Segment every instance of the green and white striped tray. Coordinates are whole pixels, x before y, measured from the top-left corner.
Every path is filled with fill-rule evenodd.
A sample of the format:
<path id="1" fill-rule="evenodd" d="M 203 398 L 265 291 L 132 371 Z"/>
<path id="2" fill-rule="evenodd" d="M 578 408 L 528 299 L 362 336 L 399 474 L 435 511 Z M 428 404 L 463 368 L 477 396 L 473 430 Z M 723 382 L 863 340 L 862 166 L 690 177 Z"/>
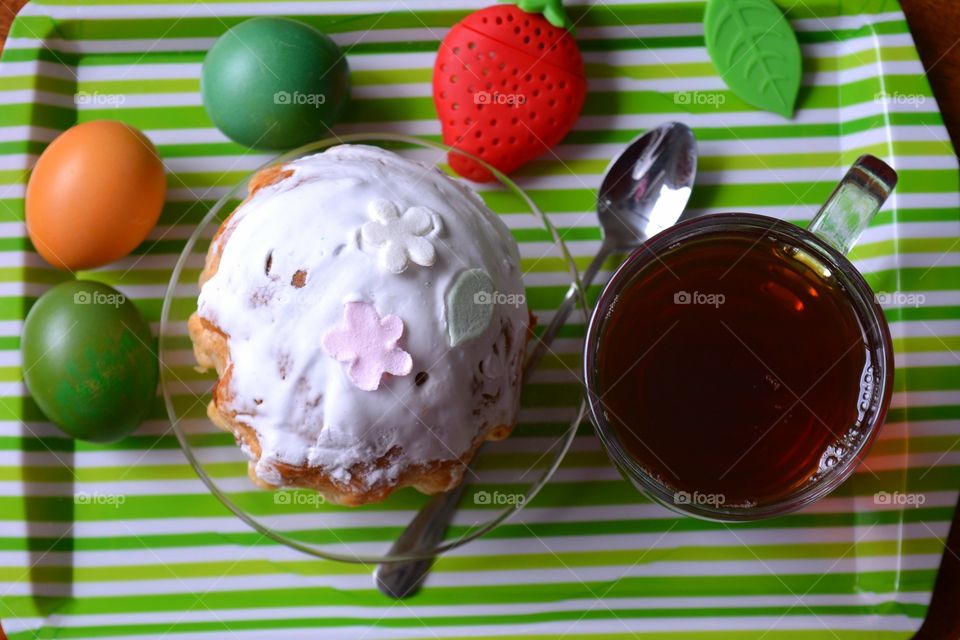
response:
<path id="1" fill-rule="evenodd" d="M 19 339 L 22 317 L 39 294 L 64 277 L 36 257 L 23 230 L 23 197 L 28 171 L 46 143 L 75 122 L 114 117 L 144 129 L 157 145 L 170 171 L 170 199 L 157 229 L 137 254 L 86 276 L 106 280 L 131 297 L 156 322 L 169 272 L 185 240 L 216 198 L 267 157 L 231 143 L 212 127 L 200 104 L 198 81 L 203 54 L 225 28 L 255 14 L 292 14 L 330 33 L 347 50 L 355 86 L 353 108 L 337 132 L 392 131 L 439 138 L 429 87 L 434 53 L 447 27 L 489 0 L 248 1 L 244 0 L 39 0 L 27 6 L 15 22 L 0 64 L 0 355 L 3 392 L 0 426 L 0 617 L 10 637 L 217 638 L 668 638 L 839 639 L 907 638 L 923 621 L 960 485 L 960 354 L 960 223 L 957 163 L 902 14 L 894 1 L 783 0 L 803 47 L 806 67 L 799 111 L 792 121 L 751 109 L 726 90 L 703 49 L 702 2 L 663 3 L 629 0 L 569 2 L 587 64 L 591 91 L 583 116 L 562 146 L 517 174 L 518 182 L 554 220 L 583 267 L 599 245 L 592 212 L 595 189 L 608 158 L 642 129 L 674 118 L 692 125 L 701 143 L 700 173 L 691 206 L 697 213 L 748 209 L 804 224 L 856 156 L 867 151 L 885 158 L 900 171 L 900 187 L 856 249 L 856 263 L 886 301 L 897 352 L 896 388 L 888 424 L 863 469 L 833 496 L 801 513 L 774 521 L 728 527 L 679 517 L 645 500 L 617 476 L 586 425 L 554 480 L 523 512 L 492 534 L 440 559 L 425 591 L 402 604 L 380 597 L 363 566 L 320 561 L 266 541 L 227 512 L 203 487 L 177 447 L 159 400 L 151 420 L 125 442 L 109 446 L 74 443 L 46 423 L 21 383 Z M 561 355 L 535 383 L 523 409 L 525 420 L 560 425 L 579 394 L 564 365 L 576 368 L 582 326 L 570 325 L 558 345 Z M 554 305 L 563 291 L 560 262 L 544 261 L 530 279 Z M 544 252 L 537 238 L 517 229 L 526 256 Z"/>

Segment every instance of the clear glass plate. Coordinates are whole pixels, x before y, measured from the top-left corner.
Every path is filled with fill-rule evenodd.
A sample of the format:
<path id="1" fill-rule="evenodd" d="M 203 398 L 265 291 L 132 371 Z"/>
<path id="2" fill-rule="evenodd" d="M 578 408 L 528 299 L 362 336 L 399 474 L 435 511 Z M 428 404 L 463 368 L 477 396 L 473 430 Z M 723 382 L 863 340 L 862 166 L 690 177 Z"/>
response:
<path id="1" fill-rule="evenodd" d="M 168 414 L 184 453 L 210 491 L 233 513 L 267 538 L 321 558 L 350 562 L 376 563 L 429 557 L 454 548 L 483 535 L 528 504 L 556 470 L 572 442 L 584 407 L 555 424 L 525 423 L 522 410 L 513 436 L 500 442 L 490 442 L 481 448 L 464 480 L 466 485 L 450 530 L 438 545 L 403 555 L 390 555 L 389 547 L 429 498 L 410 488 L 397 491 L 382 503 L 360 507 L 344 507 L 325 503 L 319 493 L 303 489 L 271 491 L 258 488 L 247 476 L 247 459 L 229 434 L 216 428 L 205 416 L 216 372 L 197 373 L 186 326 L 187 317 L 196 309 L 198 279 L 211 238 L 224 220 L 246 196 L 250 175 L 216 203 L 189 239 L 173 271 L 162 308 L 160 334 L 161 386 Z M 548 303 L 549 309 L 533 308 L 548 287 L 554 299 L 574 283 L 583 301 L 576 267 L 559 234 L 530 198 L 511 180 L 489 167 L 499 182 L 476 187 L 492 210 L 505 217 L 516 234 L 535 241 L 520 244 L 525 264 L 535 264 L 545 258 L 560 261 L 566 271 L 563 283 L 540 284 L 541 294 L 527 297 L 542 326 L 560 299 Z M 343 143 L 376 145 L 451 172 L 446 165 L 449 147 L 430 141 L 395 134 L 354 134 L 312 143 L 277 158 L 265 166 L 283 163 Z M 532 279 L 524 265 L 524 280 L 529 292 Z M 585 324 L 587 318 L 582 304 L 578 310 Z"/>

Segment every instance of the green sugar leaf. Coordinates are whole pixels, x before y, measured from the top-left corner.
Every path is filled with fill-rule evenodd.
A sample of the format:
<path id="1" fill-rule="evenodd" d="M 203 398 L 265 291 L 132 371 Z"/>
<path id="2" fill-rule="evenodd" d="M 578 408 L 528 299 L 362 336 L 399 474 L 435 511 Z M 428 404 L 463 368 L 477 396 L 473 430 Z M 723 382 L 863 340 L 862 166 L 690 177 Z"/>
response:
<path id="1" fill-rule="evenodd" d="M 470 269 L 460 273 L 453 282 L 446 294 L 446 313 L 449 344 L 454 347 L 466 341 L 477 337 L 483 333 L 490 324 L 494 309 L 493 305 L 494 283 L 488 274 L 483 269 Z"/>
<path id="2" fill-rule="evenodd" d="M 716 68 L 730 89 L 745 101 L 753 106 L 778 113 L 789 119 L 793 114 L 802 75 L 801 53 L 795 34 L 780 9 L 770 0 L 708 0 L 705 12 L 704 24 L 707 49 Z"/>

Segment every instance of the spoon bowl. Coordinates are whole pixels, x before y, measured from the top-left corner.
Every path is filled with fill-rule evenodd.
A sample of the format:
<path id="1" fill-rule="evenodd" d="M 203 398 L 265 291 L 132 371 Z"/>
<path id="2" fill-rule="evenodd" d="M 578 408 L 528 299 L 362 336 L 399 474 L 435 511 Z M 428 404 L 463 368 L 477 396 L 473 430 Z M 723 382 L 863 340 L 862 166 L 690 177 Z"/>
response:
<path id="1" fill-rule="evenodd" d="M 680 122 L 670 122 L 651 129 L 635 138 L 607 167 L 598 192 L 597 213 L 603 237 L 601 247 L 581 277 L 584 292 L 590 286 L 606 260 L 615 253 L 628 253 L 661 231 L 675 224 L 682 214 L 691 195 L 695 178 L 698 153 L 695 136 L 689 127 Z M 540 336 L 526 364 L 525 376 L 534 370 L 576 305 L 577 290 L 571 287 L 550 323 Z"/>
<path id="2" fill-rule="evenodd" d="M 683 123 L 671 122 L 653 129 L 635 138 L 607 168 L 598 194 L 597 205 L 598 220 L 604 233 L 604 241 L 612 246 L 615 252 L 630 249 L 675 223 L 684 209 L 690 197 L 696 173 L 697 147 L 693 132 Z"/>

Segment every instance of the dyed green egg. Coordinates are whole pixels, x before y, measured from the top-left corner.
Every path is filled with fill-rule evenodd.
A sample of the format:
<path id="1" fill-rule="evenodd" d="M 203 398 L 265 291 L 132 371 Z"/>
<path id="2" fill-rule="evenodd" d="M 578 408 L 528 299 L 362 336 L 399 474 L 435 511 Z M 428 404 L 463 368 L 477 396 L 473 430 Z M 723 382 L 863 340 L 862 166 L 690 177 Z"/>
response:
<path id="1" fill-rule="evenodd" d="M 201 89 L 204 106 L 213 123 L 229 138 L 246 146 L 267 149 L 290 149 L 330 135 L 329 129 L 342 113 L 350 93 L 350 77 L 347 62 L 337 46 L 328 36 L 308 25 L 288 18 L 262 17 L 248 20 L 231 28 L 219 38 L 205 56 L 202 70 Z"/>
<path id="2" fill-rule="evenodd" d="M 59 284 L 42 295 L 33 306 L 25 319 L 22 337 L 22 357 L 25 381 L 33 399 L 50 421 L 75 438 L 98 442 L 116 441 L 132 433 L 148 414 L 156 396 L 158 364 L 150 328 L 136 307 L 118 291 L 104 284 L 90 281 L 70 281 Z"/>

